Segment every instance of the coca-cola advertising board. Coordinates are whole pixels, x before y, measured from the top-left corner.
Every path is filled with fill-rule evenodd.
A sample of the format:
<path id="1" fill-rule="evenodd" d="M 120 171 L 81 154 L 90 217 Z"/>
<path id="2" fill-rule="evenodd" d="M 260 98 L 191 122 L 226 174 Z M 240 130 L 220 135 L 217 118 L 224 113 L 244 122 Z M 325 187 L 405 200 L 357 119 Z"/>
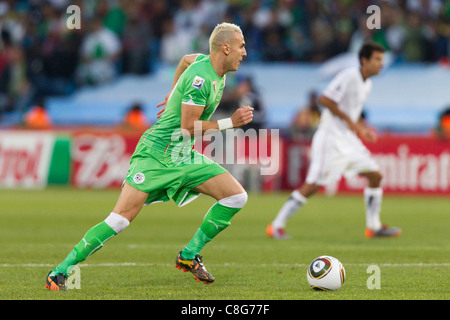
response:
<path id="1" fill-rule="evenodd" d="M 0 187 L 5 188 L 42 188 L 47 185 L 49 169 L 54 146 L 55 139 L 54 134 L 45 132 L 9 131 L 0 131 Z"/>

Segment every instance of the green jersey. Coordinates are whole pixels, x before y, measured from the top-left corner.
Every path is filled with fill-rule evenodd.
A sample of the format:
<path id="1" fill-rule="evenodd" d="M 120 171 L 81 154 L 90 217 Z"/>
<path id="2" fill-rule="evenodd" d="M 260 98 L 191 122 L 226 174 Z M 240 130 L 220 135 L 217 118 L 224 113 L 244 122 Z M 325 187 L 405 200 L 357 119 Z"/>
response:
<path id="1" fill-rule="evenodd" d="M 221 100 L 225 84 L 226 75 L 219 77 L 212 66 L 209 55 L 198 55 L 196 59 L 182 74 L 171 92 L 164 112 L 160 119 L 149 129 L 142 136 L 141 141 L 150 148 L 170 154 L 174 148 L 180 151 L 180 156 L 187 156 L 195 142 L 195 137 L 187 138 L 182 136 L 181 129 L 181 104 L 196 106 L 200 106 L 205 108 L 199 120 L 208 121 L 211 117 Z"/>

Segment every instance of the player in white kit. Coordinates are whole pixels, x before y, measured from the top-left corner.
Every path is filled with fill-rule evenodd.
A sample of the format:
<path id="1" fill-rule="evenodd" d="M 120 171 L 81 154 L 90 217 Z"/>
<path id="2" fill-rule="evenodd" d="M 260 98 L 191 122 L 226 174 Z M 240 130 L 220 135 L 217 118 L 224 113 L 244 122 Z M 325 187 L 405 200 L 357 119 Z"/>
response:
<path id="1" fill-rule="evenodd" d="M 311 148 L 311 162 L 305 182 L 301 187 L 293 191 L 290 197 L 285 203 L 272 223 L 267 227 L 266 232 L 268 236 L 277 239 L 289 238 L 285 231 L 286 222 L 300 207 L 306 203 L 308 198 L 315 193 L 322 187 L 336 183 L 345 171 L 353 171 L 367 178 L 368 184 L 364 191 L 364 197 L 366 209 L 366 229 L 365 234 L 367 238 L 398 236 L 402 231 L 397 228 L 390 228 L 380 222 L 380 212 L 383 193 L 381 186 L 382 177 L 378 165 L 360 139 L 371 142 L 376 141 L 376 136 L 373 131 L 366 127 L 361 116 L 363 106 L 371 90 L 372 85 L 370 77 L 379 74 L 383 66 L 384 48 L 378 44 L 365 43 L 359 53 L 360 67 L 349 68 L 338 73 L 325 89 L 318 102 L 324 106 L 319 126 L 313 138 Z"/>

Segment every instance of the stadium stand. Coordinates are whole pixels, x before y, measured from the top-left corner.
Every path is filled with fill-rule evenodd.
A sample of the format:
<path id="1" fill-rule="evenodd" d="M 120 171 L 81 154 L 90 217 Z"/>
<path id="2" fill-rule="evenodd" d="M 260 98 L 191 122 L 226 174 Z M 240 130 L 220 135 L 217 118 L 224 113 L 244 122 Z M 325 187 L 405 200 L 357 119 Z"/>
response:
<path id="1" fill-rule="evenodd" d="M 154 121 L 154 105 L 161 100 L 160 94 L 167 90 L 174 66 L 183 54 L 191 52 L 207 52 L 207 35 L 218 22 L 229 21 L 240 24 L 247 39 L 248 56 L 242 70 L 252 74 L 256 84 L 268 96 L 263 97 L 270 126 L 281 126 L 304 103 L 311 88 L 319 90 L 326 81 L 321 76 L 325 69 L 331 75 L 340 58 L 355 51 L 364 40 L 372 40 L 384 45 L 390 54 L 389 69 L 375 80 L 377 84 L 367 106 L 369 119 L 378 126 L 392 130 L 416 129 L 420 131 L 435 124 L 438 113 L 449 103 L 444 87 L 447 82 L 450 53 L 450 2 L 437 0 L 367 0 L 359 1 L 327 0 L 238 1 L 184 0 L 123 1 L 87 0 L 70 1 L 64 0 L 34 1 L 30 0 L 8 1 L 0 2 L 0 128 L 21 124 L 24 114 L 43 97 L 48 98 L 48 110 L 55 125 L 81 124 L 108 125 L 120 122 L 131 103 L 140 101 L 149 119 Z M 66 11 L 69 4 L 79 6 L 81 10 L 81 29 L 68 29 L 66 23 L 69 15 Z M 366 10 L 370 4 L 381 7 L 381 29 L 368 29 L 366 22 L 369 15 Z M 273 71 L 271 78 L 277 81 L 270 81 L 263 75 Z"/>

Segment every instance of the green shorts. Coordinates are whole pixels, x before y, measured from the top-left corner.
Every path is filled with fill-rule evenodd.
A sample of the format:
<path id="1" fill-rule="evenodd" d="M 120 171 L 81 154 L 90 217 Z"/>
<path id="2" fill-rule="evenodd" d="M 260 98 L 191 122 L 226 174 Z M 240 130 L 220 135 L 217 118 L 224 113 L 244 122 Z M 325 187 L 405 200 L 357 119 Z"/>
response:
<path id="1" fill-rule="evenodd" d="M 180 207 L 194 200 L 201 193 L 191 190 L 213 177 L 228 172 L 222 166 L 192 149 L 189 160 L 185 158 L 182 162 L 174 163 L 170 153 L 154 150 L 144 144 L 139 142 L 130 160 L 130 166 L 125 181 L 134 188 L 149 194 L 145 204 L 149 204 L 159 202 L 163 202 L 173 199 Z"/>

